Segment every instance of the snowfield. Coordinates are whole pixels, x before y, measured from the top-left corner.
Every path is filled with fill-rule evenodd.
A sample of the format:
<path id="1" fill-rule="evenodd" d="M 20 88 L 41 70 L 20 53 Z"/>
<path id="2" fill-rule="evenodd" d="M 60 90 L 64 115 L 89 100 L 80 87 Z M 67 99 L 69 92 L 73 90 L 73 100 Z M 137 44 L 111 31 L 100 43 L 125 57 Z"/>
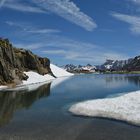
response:
<path id="1" fill-rule="evenodd" d="M 3 90 L 7 88 L 7 86 L 0 86 L 0 90 Z"/>
<path id="2" fill-rule="evenodd" d="M 45 84 L 46 83 L 50 82 L 56 79 L 56 78 L 55 78 L 52 76 L 48 74 L 44 75 L 41 75 L 36 72 L 30 71 L 28 72 L 24 72 L 29 78 L 27 80 L 23 80 L 22 83 L 23 84 L 18 85 L 16 88 L 10 89 L 6 86 L 0 86 L 0 90 L 24 90 L 25 88 L 30 89 L 35 89 L 41 85 Z M 54 75 L 58 78 L 64 77 L 68 77 L 74 75 L 70 73 L 52 64 L 50 64 L 50 67 Z"/>
<path id="3" fill-rule="evenodd" d="M 73 74 L 68 72 L 65 70 L 56 66 L 57 65 L 50 64 L 50 68 L 51 68 L 53 74 L 57 77 L 63 77 L 72 76 Z"/>
<path id="4" fill-rule="evenodd" d="M 53 80 L 56 79 L 52 76 L 47 74 L 45 75 L 44 76 L 32 71 L 28 71 L 30 72 L 24 72 L 29 78 L 26 80 L 24 80 L 22 85 L 26 85 L 36 83 L 40 83 Z"/>
<path id="5" fill-rule="evenodd" d="M 76 115 L 80 115 L 92 117 L 99 117 L 115 119 L 128 122 L 129 123 L 140 126 L 140 91 L 134 91 L 136 92 L 131 92 L 127 94 L 123 95 L 119 97 L 111 98 L 100 99 L 88 101 L 81 102 L 71 106 L 69 110 L 71 112 Z"/>

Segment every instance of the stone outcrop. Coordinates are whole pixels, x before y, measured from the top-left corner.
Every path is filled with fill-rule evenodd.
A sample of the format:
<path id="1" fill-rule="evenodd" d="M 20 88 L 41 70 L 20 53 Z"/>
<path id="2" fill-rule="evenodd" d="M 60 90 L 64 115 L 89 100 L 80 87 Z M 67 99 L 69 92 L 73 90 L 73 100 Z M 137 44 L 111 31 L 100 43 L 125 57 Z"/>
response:
<path id="1" fill-rule="evenodd" d="M 12 83 L 16 85 L 17 84 L 19 84 L 23 81 L 21 80 L 26 80 L 29 78 L 22 72 L 27 71 L 33 71 L 37 72 L 42 75 L 49 74 L 53 75 L 50 68 L 50 60 L 47 58 L 43 58 L 38 56 L 34 54 L 29 50 L 21 49 L 13 47 L 13 46 L 9 41 L 8 39 L 4 39 L 0 38 L 0 85 L 10 84 Z"/>

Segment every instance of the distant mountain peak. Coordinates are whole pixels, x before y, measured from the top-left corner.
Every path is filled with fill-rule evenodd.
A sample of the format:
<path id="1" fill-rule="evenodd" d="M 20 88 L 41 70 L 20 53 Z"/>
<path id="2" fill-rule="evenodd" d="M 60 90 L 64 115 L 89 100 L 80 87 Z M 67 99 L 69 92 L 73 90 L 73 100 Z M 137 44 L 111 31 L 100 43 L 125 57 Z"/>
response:
<path id="1" fill-rule="evenodd" d="M 96 66 L 92 66 L 91 64 L 83 65 L 75 65 L 71 64 L 67 64 L 62 67 L 69 72 L 76 73 L 91 73 L 95 72 L 96 68 Z"/>

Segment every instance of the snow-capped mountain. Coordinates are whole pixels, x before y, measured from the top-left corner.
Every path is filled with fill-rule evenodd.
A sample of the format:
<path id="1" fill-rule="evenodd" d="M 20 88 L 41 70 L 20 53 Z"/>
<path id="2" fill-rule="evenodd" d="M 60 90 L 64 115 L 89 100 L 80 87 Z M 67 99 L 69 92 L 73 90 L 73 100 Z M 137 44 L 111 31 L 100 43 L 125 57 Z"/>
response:
<path id="1" fill-rule="evenodd" d="M 131 61 L 127 64 L 124 66 L 124 70 L 125 69 L 129 71 L 140 71 L 140 56 L 136 56 L 135 58 L 131 59 Z"/>
<path id="2" fill-rule="evenodd" d="M 107 61 L 103 64 L 99 66 L 96 67 L 100 70 L 121 70 L 125 68 L 123 67 L 130 63 L 133 59 L 129 59 L 127 60 L 105 60 Z"/>
<path id="3" fill-rule="evenodd" d="M 96 68 L 96 67 L 89 64 L 85 65 L 86 66 L 78 65 L 77 66 L 72 64 L 68 64 L 62 67 L 64 68 L 64 69 L 69 72 L 76 73 L 90 73 L 95 72 Z"/>

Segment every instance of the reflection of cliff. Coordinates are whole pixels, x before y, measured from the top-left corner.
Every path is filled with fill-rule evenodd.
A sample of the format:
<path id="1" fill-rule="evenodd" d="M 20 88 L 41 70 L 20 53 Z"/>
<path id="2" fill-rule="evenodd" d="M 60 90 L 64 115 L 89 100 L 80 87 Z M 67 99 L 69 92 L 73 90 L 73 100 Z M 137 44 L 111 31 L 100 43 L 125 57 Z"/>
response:
<path id="1" fill-rule="evenodd" d="M 132 82 L 130 83 L 134 84 L 139 87 L 140 85 L 140 76 L 135 75 L 137 76 L 129 76 L 125 75 L 127 76 L 107 76 L 105 80 L 106 80 L 106 83 L 111 83 L 111 85 L 114 81 L 115 83 L 118 82 L 123 81 L 126 82 L 130 82 L 128 83 Z"/>
<path id="2" fill-rule="evenodd" d="M 50 95 L 50 85 L 52 84 L 46 84 L 46 85 L 39 87 L 37 90 L 33 91 L 22 91 L 18 92 L 20 91 L 6 92 L 0 93 L 0 127 L 8 123 L 12 118 L 15 111 L 19 109 L 24 109 L 22 108 L 28 109 L 33 103 L 41 98 L 46 97 Z"/>

